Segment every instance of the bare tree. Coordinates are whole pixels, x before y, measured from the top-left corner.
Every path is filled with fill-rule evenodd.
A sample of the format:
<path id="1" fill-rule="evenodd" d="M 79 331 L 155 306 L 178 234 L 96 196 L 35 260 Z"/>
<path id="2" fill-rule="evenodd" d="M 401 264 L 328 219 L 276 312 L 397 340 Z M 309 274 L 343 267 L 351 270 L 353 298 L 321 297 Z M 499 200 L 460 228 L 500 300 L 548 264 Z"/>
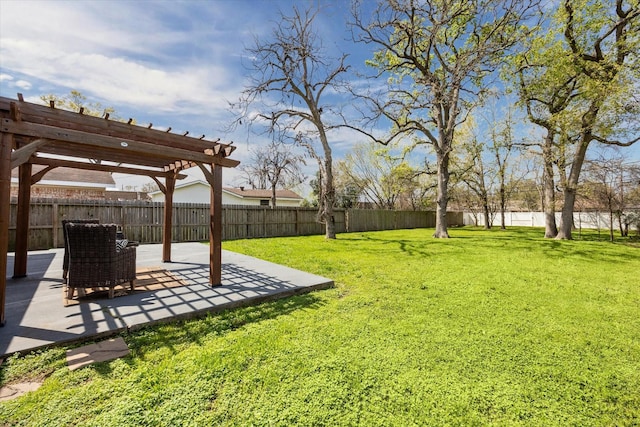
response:
<path id="1" fill-rule="evenodd" d="M 294 137 L 318 164 L 320 176 L 319 220 L 325 224 L 325 237 L 333 240 L 336 236 L 334 215 L 335 193 L 333 179 L 332 149 L 327 133 L 332 128 L 328 121 L 330 107 L 322 104 L 324 94 L 338 89 L 341 84 L 340 77 L 348 70 L 345 64 L 346 54 L 336 59 L 329 58 L 314 27 L 314 21 L 319 11 L 310 7 L 302 11 L 294 6 L 291 16 L 282 15 L 269 39 L 255 39 L 253 47 L 246 49 L 253 62 L 248 66 L 251 74 L 249 84 L 244 91 L 237 107 L 241 110 L 241 118 L 245 118 L 254 124 L 260 123 Z M 250 106 L 258 107 L 261 112 L 253 114 L 248 110 Z"/>
<path id="2" fill-rule="evenodd" d="M 146 183 L 142 185 L 140 191 L 142 192 L 149 193 L 157 191 L 161 190 L 160 189 L 157 183 L 153 182 L 146 182 Z"/>
<path id="3" fill-rule="evenodd" d="M 609 215 L 609 224 L 610 240 L 614 241 L 614 218 L 617 221 L 621 236 L 627 236 L 629 224 L 627 216 L 629 203 L 633 204 L 633 193 L 634 185 L 640 184 L 634 180 L 634 176 L 638 176 L 640 167 L 625 163 L 623 158 L 618 156 L 610 157 L 602 157 L 586 161 L 584 169 L 586 179 L 581 187 L 583 196 L 589 200 L 591 205 L 607 211 Z"/>
<path id="4" fill-rule="evenodd" d="M 464 167 L 465 173 L 460 178 L 467 188 L 475 197 L 472 198 L 466 197 L 467 202 L 475 202 L 480 204 L 484 217 L 484 228 L 489 229 L 492 227 L 493 219 L 495 215 L 495 209 L 493 197 L 495 176 L 495 171 L 491 170 L 485 163 L 484 154 L 486 149 L 484 144 L 479 141 L 476 135 L 473 135 L 465 145 L 466 160 L 469 164 Z"/>
<path id="5" fill-rule="evenodd" d="M 372 120 L 384 119 L 391 123 L 391 134 L 386 140 L 368 135 L 383 144 L 408 134 L 413 137 L 414 144 L 429 144 L 436 153 L 438 177 L 435 238 L 448 238 L 446 213 L 449 196 L 449 164 L 456 129 L 479 102 L 486 88 L 486 77 L 491 74 L 508 51 L 527 35 L 524 24 L 536 12 L 537 0 L 439 1 L 389 0 L 379 2 L 370 20 L 365 17 L 357 1 L 354 14 L 355 40 L 379 48 L 369 64 L 377 69 L 377 77 L 387 77 L 389 85 L 381 92 L 364 95 L 374 114 L 367 117 Z"/>
<path id="6" fill-rule="evenodd" d="M 249 161 L 244 163 L 240 168 L 242 175 L 242 180 L 254 188 L 264 189 L 268 188 L 272 191 L 271 203 L 271 207 L 275 208 L 277 203 L 276 192 L 277 188 L 293 187 L 303 182 L 305 178 L 301 168 L 306 163 L 303 156 L 294 153 L 290 146 L 280 141 L 272 141 L 269 145 L 251 150 Z"/>
<path id="7" fill-rule="evenodd" d="M 427 178 L 428 174 L 424 170 L 420 170 L 412 165 L 400 151 L 391 150 L 391 147 L 382 147 L 371 141 L 356 144 L 350 152 L 345 155 L 344 159 L 338 162 L 336 169 L 342 181 L 346 181 L 358 189 L 358 194 L 379 209 L 408 209 L 417 210 L 424 207 L 425 196 L 433 187 Z"/>
<path id="8" fill-rule="evenodd" d="M 358 188 L 360 193 L 370 202 L 380 209 L 393 209 L 399 196 L 397 189 L 391 177 L 393 170 L 401 164 L 402 160 L 389 155 L 388 150 L 384 152 L 371 143 L 359 143 L 346 155 L 344 159 L 338 163 L 337 168 L 342 176 L 347 178 Z"/>
<path id="9" fill-rule="evenodd" d="M 489 127 L 489 132 L 491 139 L 489 150 L 492 154 L 496 175 L 498 190 L 498 202 L 501 220 L 501 230 L 506 229 L 506 221 L 505 214 L 508 203 L 512 195 L 517 189 L 520 183 L 529 172 L 521 166 L 527 165 L 515 156 L 514 126 L 513 109 L 509 107 L 503 120 L 498 119 L 495 114 L 497 109 L 491 109 L 491 117 L 487 120 Z"/>

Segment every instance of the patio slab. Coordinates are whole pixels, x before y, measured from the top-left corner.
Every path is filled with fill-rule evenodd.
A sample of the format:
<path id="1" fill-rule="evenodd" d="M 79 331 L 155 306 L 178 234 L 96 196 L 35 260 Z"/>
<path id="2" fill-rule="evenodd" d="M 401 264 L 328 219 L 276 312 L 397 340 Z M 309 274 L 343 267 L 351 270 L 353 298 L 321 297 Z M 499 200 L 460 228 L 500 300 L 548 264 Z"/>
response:
<path id="1" fill-rule="evenodd" d="M 63 249 L 29 252 L 27 277 L 18 279 L 7 278 L 6 307 L 6 324 L 0 328 L 0 355 L 25 352 L 52 345 L 94 339 L 140 328 L 151 324 L 198 316 L 231 308 L 250 305 L 333 286 L 332 280 L 251 257 L 223 250 L 222 286 L 214 287 L 209 286 L 209 249 L 207 245 L 196 243 L 177 243 L 172 245 L 172 263 L 162 263 L 162 245 L 140 245 L 137 250 L 137 267 L 142 268 L 162 268 L 187 285 L 64 306 L 63 299 L 62 263 Z M 12 274 L 14 256 L 10 253 L 8 257 L 8 274 Z"/>

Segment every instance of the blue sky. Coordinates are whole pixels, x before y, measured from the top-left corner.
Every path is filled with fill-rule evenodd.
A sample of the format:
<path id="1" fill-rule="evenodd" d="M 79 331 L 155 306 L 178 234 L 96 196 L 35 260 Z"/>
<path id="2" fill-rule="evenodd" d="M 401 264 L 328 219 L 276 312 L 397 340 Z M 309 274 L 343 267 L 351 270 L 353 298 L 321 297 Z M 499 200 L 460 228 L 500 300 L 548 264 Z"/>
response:
<path id="1" fill-rule="evenodd" d="M 235 142 L 238 147 L 233 157 L 242 161 L 247 155 L 248 147 L 265 142 L 263 137 L 250 134 L 244 128 L 230 134 L 223 132 L 232 119 L 227 102 L 237 100 L 245 84 L 244 48 L 251 45 L 254 38 L 270 35 L 280 9 L 287 14 L 294 2 L 300 6 L 317 5 L 318 1 L 225 0 L 205 1 L 151 1 L 93 0 L 58 1 L 0 0 L 0 95 L 15 98 L 19 91 L 30 102 L 39 102 L 40 95 L 49 94 L 64 95 L 76 89 L 92 101 L 115 108 L 118 115 L 123 118 L 134 117 L 138 124 L 154 123 L 154 128 L 171 128 L 175 133 L 205 134 L 209 138 Z M 317 22 L 317 28 L 330 55 L 339 57 L 348 36 L 345 21 L 349 12 L 349 0 L 319 0 L 323 11 Z M 339 151 L 344 151 L 352 142 L 352 137 L 334 135 Z M 225 185 L 233 184 L 235 175 L 233 171 L 225 171 Z M 139 179 L 119 179 L 121 185 L 135 185 Z M 362 52 L 355 52 L 351 59 L 363 64 Z"/>
<path id="2" fill-rule="evenodd" d="M 29 101 L 38 102 L 41 94 L 65 95 L 76 89 L 93 101 L 115 108 L 120 117 L 136 119 L 138 124 L 153 123 L 155 128 L 171 127 L 176 133 L 205 134 L 207 138 L 234 141 L 238 148 L 233 157 L 243 161 L 250 147 L 268 142 L 263 137 L 250 134 L 244 128 L 228 134 L 223 132 L 231 120 L 227 102 L 237 100 L 245 84 L 244 48 L 251 45 L 254 37 L 265 37 L 270 34 L 281 9 L 287 15 L 293 6 L 320 5 L 322 10 L 315 25 L 329 56 L 336 57 L 343 51 L 350 54 L 349 63 L 357 70 L 370 55 L 365 46 L 351 44 L 345 23 L 349 15 L 350 0 L 206 0 L 162 1 L 86 0 L 60 1 L 0 0 L 0 95 L 15 98 L 19 91 Z M 345 131 L 330 135 L 338 159 L 351 145 L 362 138 Z M 117 177 L 118 185 L 141 185 L 140 179 Z M 232 185 L 237 177 L 233 171 L 225 171 L 224 185 Z M 640 158 L 640 147 L 627 150 L 627 156 Z M 196 179 L 200 172 L 192 171 Z"/>

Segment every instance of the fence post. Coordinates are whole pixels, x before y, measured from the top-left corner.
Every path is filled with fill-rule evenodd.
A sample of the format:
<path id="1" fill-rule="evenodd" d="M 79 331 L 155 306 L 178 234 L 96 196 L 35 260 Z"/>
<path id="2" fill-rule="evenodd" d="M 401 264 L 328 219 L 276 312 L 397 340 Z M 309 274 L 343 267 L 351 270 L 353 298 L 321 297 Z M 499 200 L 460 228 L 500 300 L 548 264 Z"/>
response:
<path id="1" fill-rule="evenodd" d="M 58 229 L 57 225 L 58 221 L 58 205 L 55 201 L 53 202 L 52 203 L 52 235 L 53 245 L 52 243 L 53 248 L 57 248 L 58 246 Z"/>
<path id="2" fill-rule="evenodd" d="M 250 210 L 247 208 L 245 211 L 245 216 L 246 234 L 246 238 L 256 237 L 250 235 L 250 223 L 249 225 Z"/>
<path id="3" fill-rule="evenodd" d="M 262 237 L 267 237 L 266 224 L 267 209 L 266 207 L 262 209 Z"/>
<path id="4" fill-rule="evenodd" d="M 350 213 L 351 209 L 346 209 L 345 212 L 345 230 L 347 233 L 350 232 Z"/>

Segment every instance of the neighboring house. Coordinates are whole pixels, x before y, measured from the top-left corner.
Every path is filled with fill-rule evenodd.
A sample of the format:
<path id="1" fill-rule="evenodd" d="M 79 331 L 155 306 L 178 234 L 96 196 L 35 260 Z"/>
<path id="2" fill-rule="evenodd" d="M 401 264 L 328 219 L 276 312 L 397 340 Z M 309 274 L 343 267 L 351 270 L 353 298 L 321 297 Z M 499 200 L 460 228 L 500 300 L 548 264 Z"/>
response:
<path id="1" fill-rule="evenodd" d="M 85 170 L 62 167 L 58 167 L 53 169 L 45 174 L 42 180 L 31 186 L 31 198 L 39 198 L 78 199 L 89 200 L 99 199 L 103 200 L 107 191 L 117 188 L 110 172 Z M 12 169 L 11 186 L 11 197 L 17 197 L 18 193 L 18 178 L 19 168 Z M 39 165 L 33 165 L 32 170 L 32 175 L 37 173 L 46 167 Z"/>
<path id="2" fill-rule="evenodd" d="M 241 205 L 264 206 L 270 206 L 271 202 L 271 190 L 265 190 L 247 189 L 243 187 L 237 188 L 224 187 L 222 193 L 222 201 L 223 205 Z M 208 204 L 210 200 L 211 189 L 208 183 L 202 180 L 198 180 L 176 185 L 174 192 L 173 199 L 174 203 L 203 203 Z M 299 207 L 304 198 L 290 190 L 276 190 L 276 206 L 287 207 Z M 165 202 L 164 194 L 160 191 L 148 193 L 154 202 Z"/>

